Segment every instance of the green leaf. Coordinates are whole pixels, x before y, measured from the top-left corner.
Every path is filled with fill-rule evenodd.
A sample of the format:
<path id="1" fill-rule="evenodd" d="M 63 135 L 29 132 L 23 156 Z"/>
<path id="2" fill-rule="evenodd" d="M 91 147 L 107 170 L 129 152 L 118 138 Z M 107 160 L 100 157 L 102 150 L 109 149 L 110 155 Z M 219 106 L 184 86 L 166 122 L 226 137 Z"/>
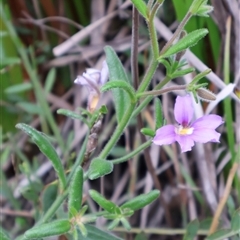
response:
<path id="1" fill-rule="evenodd" d="M 68 232 L 71 228 L 71 223 L 66 219 L 60 219 L 62 220 L 58 220 L 50 222 L 45 224 L 39 225 L 25 232 L 24 237 L 27 239 L 31 239 L 47 237 L 51 236 L 60 235 Z"/>
<path id="2" fill-rule="evenodd" d="M 135 238 L 133 239 L 136 240 L 148 240 L 147 235 L 146 237 L 145 233 L 141 232 L 142 233 L 137 234 Z"/>
<path id="3" fill-rule="evenodd" d="M 108 65 L 109 71 L 109 77 L 110 81 L 118 79 L 130 83 L 121 62 L 118 57 L 114 50 L 109 46 L 105 47 L 106 56 L 106 60 Z M 129 105 L 127 104 L 129 101 L 129 97 L 128 95 L 124 90 L 120 89 L 113 89 L 113 95 L 116 113 L 118 123 L 119 122 L 120 122 L 126 111 Z"/>
<path id="4" fill-rule="evenodd" d="M 39 114 L 39 115 L 43 114 L 43 112 L 41 108 L 36 104 L 35 104 L 28 102 L 21 102 L 17 103 L 17 106 L 24 110 L 26 112 L 30 114 Z"/>
<path id="5" fill-rule="evenodd" d="M 102 159 L 97 158 L 93 160 L 92 161 L 90 165 L 88 175 L 89 179 L 93 180 L 108 174 L 112 172 L 113 170 L 113 163 L 110 161 L 109 161 Z"/>
<path id="6" fill-rule="evenodd" d="M 3 59 L 2 57 L 1 66 L 7 66 L 12 65 L 19 64 L 21 63 L 21 59 L 17 57 L 4 57 Z"/>
<path id="7" fill-rule="evenodd" d="M 64 115 L 73 119 L 77 119 L 82 121 L 83 122 L 88 126 L 88 123 L 86 119 L 82 116 L 77 113 L 70 110 L 64 109 L 59 109 L 58 108 L 57 113 L 60 114 Z"/>
<path id="8" fill-rule="evenodd" d="M 154 190 L 146 194 L 142 194 L 136 197 L 131 200 L 128 201 L 121 206 L 121 209 L 128 208 L 129 208 L 135 211 L 142 208 L 151 203 L 159 197 L 160 193 L 160 191 L 158 190 Z"/>
<path id="9" fill-rule="evenodd" d="M 149 128 L 143 128 L 139 131 L 146 136 L 154 137 L 155 133 L 155 131 Z"/>
<path id="10" fill-rule="evenodd" d="M 109 224 L 107 228 L 109 229 L 107 230 L 113 230 L 117 225 L 118 227 L 119 222 L 120 224 L 120 220 L 121 219 L 117 218 L 115 219 Z"/>
<path id="11" fill-rule="evenodd" d="M 101 194 L 94 190 L 89 190 L 89 193 L 92 199 L 100 206 L 105 210 L 111 213 L 115 213 L 117 208 L 118 208 L 114 203 L 104 198 Z"/>
<path id="12" fill-rule="evenodd" d="M 108 109 L 107 109 L 106 105 L 102 105 L 99 110 L 99 113 L 102 114 L 107 114 L 108 113 Z"/>
<path id="13" fill-rule="evenodd" d="M 125 218 L 121 218 L 121 221 L 125 229 L 127 229 L 129 232 L 131 229 L 131 227 L 127 219 Z"/>
<path id="14" fill-rule="evenodd" d="M 113 235 L 105 230 L 103 231 L 99 229 L 94 226 L 87 224 L 86 223 L 85 228 L 86 228 L 88 233 L 86 237 L 82 236 L 81 232 L 80 234 L 79 232 L 79 239 L 84 240 L 124 240 L 118 237 Z"/>
<path id="15" fill-rule="evenodd" d="M 23 196 L 25 198 L 31 201 L 36 202 L 37 202 L 39 194 L 35 191 L 36 190 L 30 187 L 32 186 L 26 186 L 21 189 L 21 193 Z"/>
<path id="16" fill-rule="evenodd" d="M 5 230 L 0 227 L 0 239 L 3 240 L 11 240 L 11 239 Z"/>
<path id="17" fill-rule="evenodd" d="M 87 229 L 86 229 L 84 224 L 80 223 L 79 222 L 78 227 L 83 237 L 86 237 L 88 234 Z"/>
<path id="18" fill-rule="evenodd" d="M 143 17 L 147 19 L 148 18 L 147 13 L 148 13 L 148 9 L 146 3 L 142 0 L 131 0 L 134 5 L 139 12 Z"/>
<path id="19" fill-rule="evenodd" d="M 234 212 L 233 217 L 231 221 L 231 228 L 233 231 L 237 231 L 238 229 L 240 232 L 240 208 L 238 209 Z"/>
<path id="20" fill-rule="evenodd" d="M 57 185 L 55 182 L 54 184 L 50 184 L 45 187 L 43 193 L 41 195 L 41 203 L 43 212 L 46 212 L 50 207 L 55 200 L 56 200 L 58 192 Z"/>
<path id="21" fill-rule="evenodd" d="M 163 116 L 162 107 L 160 99 L 156 97 L 154 101 L 155 115 L 155 130 L 156 130 L 161 127 L 163 126 Z M 154 134 L 155 136 L 155 133 Z"/>
<path id="22" fill-rule="evenodd" d="M 177 71 L 172 74 L 171 73 L 171 77 L 172 79 L 184 76 L 185 75 L 191 73 L 196 69 L 191 67 L 190 68 L 184 69 Z"/>
<path id="23" fill-rule="evenodd" d="M 63 165 L 54 148 L 51 144 L 47 138 L 44 134 L 40 132 L 28 125 L 23 123 L 20 123 L 16 125 L 16 128 L 20 129 L 30 136 L 32 140 L 38 147 L 43 154 L 51 161 L 57 175 L 58 175 L 60 184 L 60 189 L 62 190 L 65 188 L 66 184 L 66 177 L 64 171 Z"/>
<path id="24" fill-rule="evenodd" d="M 57 69 L 53 68 L 48 72 L 47 78 L 46 76 L 45 86 L 45 88 L 44 86 L 46 92 L 49 93 L 51 91 L 55 81 L 56 77 L 56 70 Z"/>
<path id="25" fill-rule="evenodd" d="M 212 218 L 207 218 L 203 220 L 200 222 L 200 224 L 199 229 L 204 230 L 209 230 L 211 226 L 211 224 L 213 220 Z"/>
<path id="26" fill-rule="evenodd" d="M 217 231 L 206 238 L 206 240 L 221 240 L 225 239 L 225 236 L 227 236 L 231 233 L 231 229 L 222 229 L 218 231 Z"/>
<path id="27" fill-rule="evenodd" d="M 196 235 L 199 228 L 199 221 L 196 219 L 192 221 L 187 225 L 185 236 L 184 234 L 184 239 L 182 240 L 193 240 Z"/>
<path id="28" fill-rule="evenodd" d="M 80 210 L 82 202 L 82 198 L 83 182 L 83 171 L 81 167 L 79 166 L 78 166 L 73 176 L 72 180 L 70 184 L 69 195 L 68 205 L 68 209 L 74 208 L 77 212 Z M 69 211 L 69 218 L 74 217 Z"/>
<path id="29" fill-rule="evenodd" d="M 127 92 L 131 100 L 131 102 L 135 103 L 137 100 L 135 94 L 135 90 L 133 88 L 128 82 L 119 80 L 114 80 L 107 82 L 101 89 L 101 91 L 107 91 L 111 89 L 117 88 L 122 89 Z"/>
<path id="30" fill-rule="evenodd" d="M 201 39 L 207 35 L 208 31 L 209 30 L 202 28 L 204 29 L 200 29 L 193 31 L 181 39 L 175 44 L 170 47 L 163 55 L 161 55 L 159 59 L 163 58 L 167 58 L 168 57 L 184 50 L 197 44 L 197 42 L 201 40 Z"/>
<path id="31" fill-rule="evenodd" d="M 32 89 L 32 84 L 29 82 L 25 82 L 27 83 L 16 84 L 7 88 L 6 88 L 4 92 L 7 94 L 14 94 L 27 91 Z"/>

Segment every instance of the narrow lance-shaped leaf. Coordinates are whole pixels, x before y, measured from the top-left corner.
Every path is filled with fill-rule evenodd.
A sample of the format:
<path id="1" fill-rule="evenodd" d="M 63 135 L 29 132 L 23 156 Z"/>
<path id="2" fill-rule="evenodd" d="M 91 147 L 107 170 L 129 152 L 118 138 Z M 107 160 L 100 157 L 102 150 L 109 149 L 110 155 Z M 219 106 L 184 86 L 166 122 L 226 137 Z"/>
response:
<path id="1" fill-rule="evenodd" d="M 176 78 L 181 77 L 194 71 L 196 69 L 191 67 L 190 68 L 182 69 L 177 71 L 172 74 L 171 73 L 171 77 L 172 79 Z"/>
<path id="2" fill-rule="evenodd" d="M 168 57 L 184 50 L 197 44 L 197 42 L 207 35 L 208 31 L 207 29 L 199 29 L 190 33 L 181 39 L 175 44 L 170 47 L 164 54 L 159 57 L 159 59 Z"/>
<path id="3" fill-rule="evenodd" d="M 16 125 L 16 128 L 20 129 L 30 136 L 33 141 L 38 147 L 43 154 L 51 161 L 54 168 L 59 178 L 60 185 L 60 189 L 63 190 L 65 188 L 66 184 L 66 177 L 64 171 L 63 165 L 54 148 L 51 144 L 47 138 L 44 134 L 40 132 L 28 125 L 23 123 L 20 123 Z"/>
<path id="4" fill-rule="evenodd" d="M 54 84 L 54 82 L 56 78 L 56 69 L 54 68 L 52 68 L 49 72 L 46 79 L 45 84 L 45 90 L 47 93 L 50 92 Z"/>
<path id="5" fill-rule="evenodd" d="M 29 82 L 23 82 L 25 83 L 17 84 L 13 85 L 7 88 L 6 88 L 4 92 L 7 94 L 16 94 L 18 93 L 27 91 L 32 89 L 32 84 Z"/>
<path id="6" fill-rule="evenodd" d="M 117 80 L 113 80 L 111 81 L 106 83 L 101 89 L 103 91 L 107 91 L 111 89 L 117 88 L 122 89 L 128 94 L 132 102 L 135 103 L 136 101 L 135 92 L 133 88 L 128 82 Z"/>
<path id="7" fill-rule="evenodd" d="M 123 240 L 123 239 L 113 235 L 112 234 L 105 230 L 103 231 L 96 227 L 88 224 L 84 225 L 87 230 L 88 235 L 87 236 L 87 237 L 82 236 L 81 232 L 79 235 L 79 239 L 84 240 L 99 240 L 97 239 L 106 240 Z"/>
<path id="8" fill-rule="evenodd" d="M 78 166 L 73 176 L 72 180 L 70 184 L 69 195 L 68 206 L 69 214 L 69 218 L 74 217 L 71 211 L 71 209 L 74 209 L 74 212 L 78 213 L 81 207 L 82 201 L 83 180 L 83 171 L 81 167 L 79 166 Z"/>
<path id="9" fill-rule="evenodd" d="M 77 119 L 82 121 L 83 122 L 88 126 L 88 123 L 86 119 L 82 116 L 77 113 L 70 110 L 64 109 L 59 109 L 58 108 L 57 113 L 60 114 L 64 115 L 73 119 Z"/>
<path id="10" fill-rule="evenodd" d="M 127 229 L 129 232 L 131 229 L 131 227 L 127 219 L 125 218 L 121 218 L 121 221 L 125 229 Z"/>
<path id="11" fill-rule="evenodd" d="M 142 0 L 131 0 L 134 5 L 141 15 L 145 18 L 147 18 L 147 13 L 148 9 L 146 3 Z"/>
<path id="12" fill-rule="evenodd" d="M 124 81 L 129 83 L 129 81 L 125 71 L 122 65 L 122 64 L 114 50 L 109 46 L 108 46 L 106 47 L 105 48 L 106 56 L 106 60 L 108 65 L 109 71 L 109 77 L 110 81 L 117 79 Z M 113 94 L 114 102 L 116 110 L 117 121 L 120 122 L 126 111 L 128 107 L 128 106 L 129 98 L 128 94 L 123 90 L 121 89 L 114 89 L 112 90 Z"/>
<path id="13" fill-rule="evenodd" d="M 160 193 L 160 191 L 158 190 L 154 190 L 146 194 L 142 194 L 136 197 L 131 200 L 128 201 L 121 206 L 121 209 L 125 208 L 129 208 L 135 211 L 142 208 L 151 203 L 159 197 Z"/>
<path id="14" fill-rule="evenodd" d="M 104 198 L 101 194 L 94 190 L 90 190 L 89 193 L 91 197 L 94 201 L 98 203 L 98 205 L 102 207 L 105 210 L 111 213 L 115 213 L 115 209 L 118 208 L 114 203 Z"/>
<path id="15" fill-rule="evenodd" d="M 27 231 L 26 231 L 24 235 L 25 239 L 35 239 L 52 236 L 63 234 L 68 232 L 71 228 L 71 224 L 68 219 L 63 219 L 59 220 L 53 221 L 52 222 L 40 225 L 31 229 Z"/>

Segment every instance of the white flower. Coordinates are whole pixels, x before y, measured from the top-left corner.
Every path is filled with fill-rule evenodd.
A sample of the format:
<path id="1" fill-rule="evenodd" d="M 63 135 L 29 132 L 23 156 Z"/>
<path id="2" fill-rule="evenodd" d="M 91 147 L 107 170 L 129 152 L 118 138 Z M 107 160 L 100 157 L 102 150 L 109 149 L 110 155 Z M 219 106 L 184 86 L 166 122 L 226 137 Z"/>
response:
<path id="1" fill-rule="evenodd" d="M 88 109 L 91 113 L 95 110 L 100 97 L 100 87 L 104 85 L 107 81 L 109 77 L 109 72 L 107 64 L 105 60 L 104 60 L 102 64 L 102 68 L 101 71 L 97 69 L 89 68 L 82 75 L 77 77 L 74 81 L 75 84 L 78 84 L 83 85 L 87 87 L 89 91 L 88 105 Z"/>

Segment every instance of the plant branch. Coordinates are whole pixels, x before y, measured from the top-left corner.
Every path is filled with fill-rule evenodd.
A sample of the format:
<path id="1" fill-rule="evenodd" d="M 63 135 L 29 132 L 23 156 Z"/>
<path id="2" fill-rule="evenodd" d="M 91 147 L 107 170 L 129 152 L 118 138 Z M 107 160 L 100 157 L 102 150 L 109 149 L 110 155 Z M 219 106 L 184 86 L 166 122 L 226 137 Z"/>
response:
<path id="1" fill-rule="evenodd" d="M 187 85 L 182 85 L 178 86 L 172 86 L 164 89 L 156 90 L 148 91 L 141 93 L 137 94 L 137 97 L 152 96 L 158 96 L 163 94 L 166 93 L 173 91 L 184 90 L 186 89 Z"/>
<path id="2" fill-rule="evenodd" d="M 132 20 L 133 24 L 132 29 L 132 41 L 131 62 L 131 66 L 132 80 L 134 84 L 134 88 L 137 89 L 139 84 L 138 64 L 137 60 L 138 58 L 138 39 L 139 21 L 139 14 L 136 8 L 134 7 L 133 6 L 133 11 Z"/>
<path id="3" fill-rule="evenodd" d="M 143 150 L 147 148 L 152 144 L 152 140 L 148 140 L 133 151 L 126 155 L 120 158 L 118 158 L 110 161 L 114 164 L 118 164 L 124 162 L 125 162 L 131 158 L 138 154 Z"/>
<path id="4" fill-rule="evenodd" d="M 122 134 L 129 121 L 131 117 L 136 104 L 130 104 L 125 114 L 122 118 L 120 122 L 114 132 L 112 136 L 105 146 L 101 153 L 100 152 L 99 158 L 105 159 L 108 155 L 111 150 L 114 146 Z"/>

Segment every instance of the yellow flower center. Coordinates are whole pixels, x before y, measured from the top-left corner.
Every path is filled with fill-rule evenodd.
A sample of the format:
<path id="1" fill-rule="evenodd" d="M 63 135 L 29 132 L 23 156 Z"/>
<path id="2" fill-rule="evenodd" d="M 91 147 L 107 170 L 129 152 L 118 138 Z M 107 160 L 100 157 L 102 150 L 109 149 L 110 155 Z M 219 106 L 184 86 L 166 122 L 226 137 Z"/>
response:
<path id="1" fill-rule="evenodd" d="M 191 127 L 184 127 L 181 125 L 177 127 L 175 127 L 175 133 L 179 135 L 191 135 L 193 132 L 193 128 Z"/>

